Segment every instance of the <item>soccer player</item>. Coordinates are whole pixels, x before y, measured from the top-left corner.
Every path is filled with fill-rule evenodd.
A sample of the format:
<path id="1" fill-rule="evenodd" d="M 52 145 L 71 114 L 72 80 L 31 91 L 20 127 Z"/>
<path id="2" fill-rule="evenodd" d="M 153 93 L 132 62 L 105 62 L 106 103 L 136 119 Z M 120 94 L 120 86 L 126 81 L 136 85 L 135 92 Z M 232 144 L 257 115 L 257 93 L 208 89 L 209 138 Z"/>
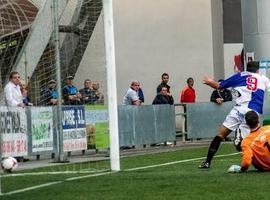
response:
<path id="1" fill-rule="evenodd" d="M 232 87 L 238 92 L 238 96 L 236 100 L 236 104 L 227 116 L 225 120 L 219 130 L 218 134 L 214 138 L 211 143 L 209 148 L 206 160 L 198 167 L 201 168 L 210 168 L 211 162 L 220 145 L 221 141 L 226 137 L 233 131 L 238 129 L 237 134 L 235 141 L 235 145 L 237 146 L 239 142 L 239 138 L 244 137 L 249 134 L 250 130 L 248 126 L 245 121 L 245 115 L 247 111 L 253 110 L 262 115 L 264 96 L 266 89 L 270 89 L 270 82 L 268 78 L 263 75 L 259 75 L 259 63 L 255 61 L 247 63 L 247 71 L 239 73 L 233 75 L 227 79 L 219 83 L 207 77 L 204 78 L 204 84 L 208 85 L 215 89 L 223 89 L 227 88 Z"/>
<path id="2" fill-rule="evenodd" d="M 228 170 L 228 172 L 243 172 L 247 170 L 252 163 L 254 167 L 260 171 L 270 171 L 270 121 L 268 120 L 264 120 L 263 123 L 264 127 L 261 127 L 259 121 L 259 117 L 257 113 L 253 111 L 248 111 L 245 116 L 246 123 L 250 127 L 251 131 L 249 135 L 243 139 L 241 143 L 242 153 L 242 159 L 241 166 L 236 165 L 232 165 Z"/>

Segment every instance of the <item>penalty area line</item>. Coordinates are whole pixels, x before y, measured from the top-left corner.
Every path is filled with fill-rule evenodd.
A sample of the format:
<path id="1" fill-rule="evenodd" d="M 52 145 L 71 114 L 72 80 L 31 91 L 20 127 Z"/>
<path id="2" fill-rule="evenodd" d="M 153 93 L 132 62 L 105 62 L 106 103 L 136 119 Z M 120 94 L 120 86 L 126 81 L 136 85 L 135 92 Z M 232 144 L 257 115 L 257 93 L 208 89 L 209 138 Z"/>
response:
<path id="1" fill-rule="evenodd" d="M 43 184 L 31 187 L 21 189 L 5 193 L 1 193 L 0 196 L 4 196 L 9 195 L 20 193 L 33 190 L 50 186 L 63 183 L 66 182 L 71 181 L 88 178 L 106 175 L 109 174 L 118 173 L 115 171 L 108 171 L 110 172 L 105 172 L 96 174 L 92 174 L 83 176 L 72 177 L 61 181 L 56 181 Z M 188 159 L 171 162 L 163 163 L 164 164 L 148 165 L 148 166 L 132 168 L 124 170 L 122 171 L 133 171 L 145 169 L 154 168 L 164 166 L 173 165 L 175 164 L 188 162 L 200 160 L 205 159 L 205 157 L 200 157 L 198 158 Z M 215 158 L 232 156 L 235 155 L 240 154 L 239 151 L 238 153 L 224 154 L 215 156 Z"/>

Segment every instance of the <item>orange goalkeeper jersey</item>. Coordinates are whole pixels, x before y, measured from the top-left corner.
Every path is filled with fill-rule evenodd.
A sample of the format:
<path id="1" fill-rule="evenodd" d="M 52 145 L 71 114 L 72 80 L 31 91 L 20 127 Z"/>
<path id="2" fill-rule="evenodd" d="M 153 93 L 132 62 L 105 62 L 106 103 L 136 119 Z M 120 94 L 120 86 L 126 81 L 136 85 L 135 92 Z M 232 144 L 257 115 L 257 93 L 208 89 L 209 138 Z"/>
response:
<path id="1" fill-rule="evenodd" d="M 256 168 L 262 171 L 270 171 L 270 126 L 264 126 L 266 127 L 262 127 L 255 131 L 250 133 L 246 138 L 244 138 L 241 144 L 242 152 L 243 153 L 242 158 L 242 162 L 241 164 L 242 168 L 247 169 L 252 163 L 255 168 Z"/>

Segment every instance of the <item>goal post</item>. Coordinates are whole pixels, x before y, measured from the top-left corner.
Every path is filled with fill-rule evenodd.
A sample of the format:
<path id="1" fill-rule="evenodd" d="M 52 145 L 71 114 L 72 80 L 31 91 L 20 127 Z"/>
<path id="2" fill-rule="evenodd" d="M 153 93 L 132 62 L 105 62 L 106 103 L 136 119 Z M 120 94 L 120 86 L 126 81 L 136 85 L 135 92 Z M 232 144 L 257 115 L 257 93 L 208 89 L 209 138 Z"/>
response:
<path id="1" fill-rule="evenodd" d="M 104 20 L 105 42 L 106 56 L 107 78 L 108 100 L 109 116 L 110 138 L 110 150 L 111 166 L 111 170 L 118 171 L 120 170 L 120 166 L 119 145 L 119 137 L 118 120 L 117 103 L 117 99 L 116 76 L 115 55 L 114 34 L 113 11 L 113 4 L 112 0 L 103 0 Z"/>

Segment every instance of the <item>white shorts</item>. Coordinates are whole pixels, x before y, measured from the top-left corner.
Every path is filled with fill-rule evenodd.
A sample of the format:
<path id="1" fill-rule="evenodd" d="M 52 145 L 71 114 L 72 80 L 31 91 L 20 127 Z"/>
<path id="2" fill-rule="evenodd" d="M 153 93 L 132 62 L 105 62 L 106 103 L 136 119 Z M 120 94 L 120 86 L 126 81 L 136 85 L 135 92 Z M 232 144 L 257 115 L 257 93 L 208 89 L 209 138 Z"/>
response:
<path id="1" fill-rule="evenodd" d="M 235 106 L 230 112 L 227 116 L 224 122 L 223 123 L 224 126 L 229 129 L 233 131 L 239 129 L 239 130 L 241 134 L 242 138 L 244 138 L 250 133 L 250 129 L 248 125 L 246 124 L 245 117 L 246 112 L 247 112 L 252 109 L 239 106 Z"/>

